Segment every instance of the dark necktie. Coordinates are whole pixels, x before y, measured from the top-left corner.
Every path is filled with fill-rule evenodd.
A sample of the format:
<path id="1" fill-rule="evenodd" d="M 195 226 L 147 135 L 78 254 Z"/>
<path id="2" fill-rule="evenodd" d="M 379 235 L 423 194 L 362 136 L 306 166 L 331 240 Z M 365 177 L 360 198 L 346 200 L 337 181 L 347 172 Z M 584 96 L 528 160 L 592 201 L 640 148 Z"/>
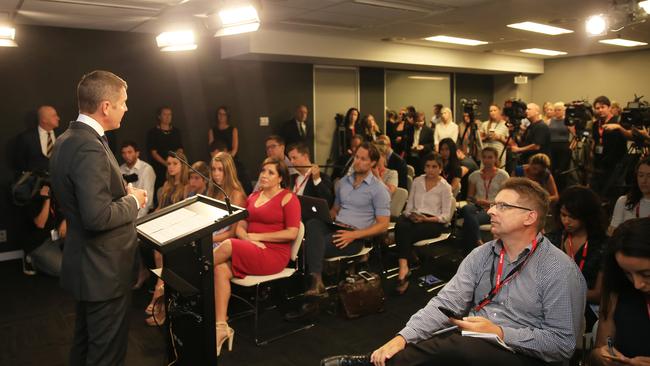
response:
<path id="1" fill-rule="evenodd" d="M 53 144 L 52 131 L 48 131 L 50 132 L 47 132 L 46 152 L 46 156 L 49 158 L 51 157 L 53 148 Z"/>
<path id="2" fill-rule="evenodd" d="M 106 148 L 106 149 L 110 151 L 110 150 L 107 137 L 106 135 L 102 135 L 101 138 L 102 143 L 103 143 Z"/>

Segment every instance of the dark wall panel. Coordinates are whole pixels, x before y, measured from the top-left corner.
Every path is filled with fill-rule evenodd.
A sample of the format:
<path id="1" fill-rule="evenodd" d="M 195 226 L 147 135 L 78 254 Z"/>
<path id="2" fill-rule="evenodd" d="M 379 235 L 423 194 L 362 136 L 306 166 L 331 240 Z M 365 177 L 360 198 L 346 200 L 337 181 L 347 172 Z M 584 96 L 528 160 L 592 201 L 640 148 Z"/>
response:
<path id="1" fill-rule="evenodd" d="M 385 119 L 384 92 L 385 87 L 384 72 L 384 68 L 373 68 L 361 67 L 359 71 L 360 97 L 360 109 L 362 114 L 373 114 L 382 131 L 385 131 L 384 124 Z"/>
<path id="2" fill-rule="evenodd" d="M 493 102 L 494 86 L 494 77 L 491 75 L 465 74 L 457 74 L 455 76 L 455 87 L 456 91 L 454 108 L 455 106 L 454 116 L 456 121 L 462 121 L 462 106 L 460 103 L 460 98 L 473 99 L 478 99 L 482 103 L 479 109 L 480 113 L 479 119 L 484 120 L 488 120 L 488 115 L 489 105 Z"/>

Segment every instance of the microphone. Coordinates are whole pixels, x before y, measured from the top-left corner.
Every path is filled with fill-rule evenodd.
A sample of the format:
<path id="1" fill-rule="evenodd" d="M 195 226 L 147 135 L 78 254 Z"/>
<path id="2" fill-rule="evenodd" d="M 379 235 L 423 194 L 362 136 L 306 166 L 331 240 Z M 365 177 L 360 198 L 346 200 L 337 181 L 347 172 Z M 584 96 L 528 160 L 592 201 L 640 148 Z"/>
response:
<path id="1" fill-rule="evenodd" d="M 198 171 L 192 167 L 189 163 L 180 157 L 173 151 L 168 151 L 168 155 L 173 157 L 181 162 L 185 165 L 191 170 L 205 180 L 208 181 L 208 184 L 214 187 L 224 194 L 224 199 L 229 215 L 233 212 L 229 196 L 220 186 L 216 184 L 210 179 L 206 177 Z"/>

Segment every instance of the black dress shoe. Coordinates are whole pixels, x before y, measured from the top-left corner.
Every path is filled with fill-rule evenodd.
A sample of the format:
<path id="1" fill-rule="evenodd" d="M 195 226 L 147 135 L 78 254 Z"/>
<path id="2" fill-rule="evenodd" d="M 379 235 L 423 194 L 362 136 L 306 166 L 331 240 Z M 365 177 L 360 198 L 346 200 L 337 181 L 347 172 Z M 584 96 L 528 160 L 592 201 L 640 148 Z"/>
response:
<path id="1" fill-rule="evenodd" d="M 320 366 L 372 366 L 369 355 L 340 355 L 326 358 L 321 360 Z"/>
<path id="2" fill-rule="evenodd" d="M 298 310 L 289 312 L 284 315 L 285 321 L 297 321 L 302 320 L 308 318 L 317 316 L 319 312 L 319 304 L 316 302 L 307 302 L 302 304 Z"/>

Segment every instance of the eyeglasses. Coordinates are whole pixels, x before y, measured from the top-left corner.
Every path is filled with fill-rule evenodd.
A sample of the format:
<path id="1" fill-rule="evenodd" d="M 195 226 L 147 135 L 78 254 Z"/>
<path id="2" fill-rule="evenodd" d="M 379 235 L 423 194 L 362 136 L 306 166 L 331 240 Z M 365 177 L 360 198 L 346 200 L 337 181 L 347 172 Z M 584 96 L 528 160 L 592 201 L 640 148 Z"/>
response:
<path id="1" fill-rule="evenodd" d="M 281 145 L 275 144 L 271 144 L 273 145 L 268 145 L 266 146 L 266 150 L 274 149 L 279 147 Z"/>
<path id="2" fill-rule="evenodd" d="M 532 209 L 520 206 L 510 204 L 502 202 L 495 202 L 490 204 L 490 208 L 495 207 L 498 211 L 503 211 L 507 209 L 520 209 L 528 211 L 533 211 Z"/>

